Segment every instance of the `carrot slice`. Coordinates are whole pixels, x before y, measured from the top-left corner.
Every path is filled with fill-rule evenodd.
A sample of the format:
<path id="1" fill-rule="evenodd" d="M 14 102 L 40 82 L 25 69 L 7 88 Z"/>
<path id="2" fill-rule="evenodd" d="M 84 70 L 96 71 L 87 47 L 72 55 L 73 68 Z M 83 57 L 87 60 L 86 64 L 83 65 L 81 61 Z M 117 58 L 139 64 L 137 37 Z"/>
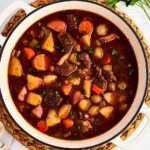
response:
<path id="1" fill-rule="evenodd" d="M 65 22 L 61 20 L 55 20 L 48 22 L 47 26 L 51 29 L 57 32 L 65 32 L 67 27 L 67 26 Z"/>
<path id="2" fill-rule="evenodd" d="M 66 126 L 64 127 L 68 129 L 69 128 L 73 127 L 74 123 L 74 121 L 73 120 L 68 118 L 68 119 L 63 120 L 63 125 Z"/>
<path id="3" fill-rule="evenodd" d="M 92 84 L 92 91 L 97 94 L 101 94 L 103 91 L 103 89 L 99 87 L 95 84 Z"/>
<path id="4" fill-rule="evenodd" d="M 76 91 L 73 95 L 72 102 L 74 105 L 78 103 L 82 98 L 83 97 L 80 91 Z"/>
<path id="5" fill-rule="evenodd" d="M 46 125 L 46 121 L 42 120 L 41 120 L 39 121 L 38 121 L 36 126 L 38 130 L 42 132 L 46 132 L 48 130 L 48 126 Z"/>
<path id="6" fill-rule="evenodd" d="M 82 20 L 79 26 L 79 31 L 80 33 L 89 34 L 90 32 L 90 35 L 93 31 L 93 26 L 92 22 L 91 22 L 87 20 L 83 20 L 83 22 Z"/>
<path id="7" fill-rule="evenodd" d="M 70 84 L 64 84 L 61 89 L 61 90 L 63 93 L 63 94 L 67 96 L 68 95 L 69 95 L 72 89 L 72 85 Z"/>
<path id="8" fill-rule="evenodd" d="M 34 58 L 32 63 L 35 69 L 36 69 L 40 71 L 46 71 L 48 68 L 49 64 L 49 60 L 48 56 L 47 56 L 44 54 L 40 54 L 38 55 Z"/>
<path id="9" fill-rule="evenodd" d="M 29 48 L 25 47 L 24 49 L 23 47 L 23 52 L 25 56 L 28 60 L 32 59 L 35 55 L 35 51 L 31 48 Z"/>

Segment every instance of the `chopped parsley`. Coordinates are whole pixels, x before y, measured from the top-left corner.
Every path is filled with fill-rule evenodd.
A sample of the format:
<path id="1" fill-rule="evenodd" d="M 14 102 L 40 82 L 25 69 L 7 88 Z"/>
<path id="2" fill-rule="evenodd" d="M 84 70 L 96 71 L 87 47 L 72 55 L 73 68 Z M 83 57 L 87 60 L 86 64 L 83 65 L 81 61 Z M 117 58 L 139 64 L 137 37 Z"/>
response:
<path id="1" fill-rule="evenodd" d="M 89 48 L 87 49 L 90 54 L 92 54 L 94 52 L 93 48 Z"/>
<path id="2" fill-rule="evenodd" d="M 54 96 L 59 97 L 60 97 L 60 95 L 59 91 L 55 91 L 54 94 Z"/>
<path id="3" fill-rule="evenodd" d="M 114 48 L 112 50 L 112 55 L 114 56 L 118 55 L 118 51 Z"/>

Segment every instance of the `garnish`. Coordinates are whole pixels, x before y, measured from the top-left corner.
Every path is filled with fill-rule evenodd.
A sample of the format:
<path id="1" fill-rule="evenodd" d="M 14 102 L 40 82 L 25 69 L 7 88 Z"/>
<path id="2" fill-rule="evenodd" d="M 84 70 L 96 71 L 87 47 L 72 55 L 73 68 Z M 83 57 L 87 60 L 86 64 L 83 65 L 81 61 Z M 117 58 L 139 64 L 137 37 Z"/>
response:
<path id="1" fill-rule="evenodd" d="M 150 0 L 107 0 L 106 3 L 108 5 L 111 7 L 114 7 L 118 2 L 123 1 L 125 2 L 127 6 L 131 5 L 135 5 L 140 7 L 143 11 L 149 20 L 150 20 L 150 15 L 148 11 L 148 7 L 150 10 Z"/>
<path id="2" fill-rule="evenodd" d="M 90 54 L 92 54 L 94 52 L 93 48 L 89 48 L 87 49 Z"/>
<path id="3" fill-rule="evenodd" d="M 118 53 L 116 49 L 114 47 L 112 50 L 112 54 L 113 56 L 118 55 Z"/>

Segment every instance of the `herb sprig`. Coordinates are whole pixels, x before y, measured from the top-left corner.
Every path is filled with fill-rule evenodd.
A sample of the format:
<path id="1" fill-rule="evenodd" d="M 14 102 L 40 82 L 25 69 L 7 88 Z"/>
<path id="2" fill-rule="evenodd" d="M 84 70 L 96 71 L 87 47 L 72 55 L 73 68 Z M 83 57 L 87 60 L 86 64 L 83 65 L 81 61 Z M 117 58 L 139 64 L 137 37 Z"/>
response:
<path id="1" fill-rule="evenodd" d="M 149 8 L 150 10 L 150 0 L 106 0 L 106 4 L 112 7 L 114 7 L 118 2 L 123 1 L 125 2 L 127 6 L 132 5 L 136 5 L 140 7 L 143 11 L 149 20 L 150 20 L 150 15 L 148 11 Z"/>

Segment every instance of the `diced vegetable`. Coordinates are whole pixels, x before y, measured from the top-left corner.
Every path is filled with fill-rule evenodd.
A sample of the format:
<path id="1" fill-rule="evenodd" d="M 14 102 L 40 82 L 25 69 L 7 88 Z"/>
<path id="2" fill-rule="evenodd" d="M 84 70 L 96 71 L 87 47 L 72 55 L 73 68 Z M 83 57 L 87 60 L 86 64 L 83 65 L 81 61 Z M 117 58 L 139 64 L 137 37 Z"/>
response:
<path id="1" fill-rule="evenodd" d="M 88 111 L 88 110 L 91 105 L 91 104 L 90 100 L 86 99 L 82 99 L 79 103 L 79 105 L 78 105 L 81 110 L 84 111 Z"/>
<path id="2" fill-rule="evenodd" d="M 103 37 L 98 38 L 100 39 L 99 40 L 105 43 L 108 43 L 120 38 L 119 36 L 114 33 L 111 34 Z"/>
<path id="3" fill-rule="evenodd" d="M 96 40 L 95 43 L 96 46 L 101 46 L 102 44 L 100 40 Z"/>
<path id="4" fill-rule="evenodd" d="M 65 32 L 67 28 L 67 25 L 64 21 L 60 20 L 55 20 L 48 22 L 47 26 L 51 29 L 57 32 Z"/>
<path id="5" fill-rule="evenodd" d="M 118 51 L 114 48 L 112 50 L 112 54 L 113 56 L 117 56 L 118 55 Z"/>
<path id="6" fill-rule="evenodd" d="M 94 51 L 94 55 L 96 58 L 101 59 L 103 56 L 103 49 L 100 47 L 96 47 Z"/>
<path id="7" fill-rule="evenodd" d="M 78 54 L 76 53 L 72 53 L 70 56 L 69 60 L 72 64 L 73 63 L 77 65 L 80 65 L 80 63 L 77 58 Z"/>
<path id="8" fill-rule="evenodd" d="M 84 20 L 80 22 L 79 28 L 79 32 L 85 34 L 91 34 L 93 31 L 93 23 L 91 21 L 87 20 Z"/>
<path id="9" fill-rule="evenodd" d="M 23 75 L 23 69 L 20 61 L 17 57 L 13 56 L 10 61 L 9 70 L 9 75 L 19 77 Z"/>
<path id="10" fill-rule="evenodd" d="M 114 110 L 115 109 L 111 106 L 105 106 L 107 107 L 100 108 L 99 113 L 107 119 L 111 116 Z"/>
<path id="11" fill-rule="evenodd" d="M 39 41 L 36 39 L 32 39 L 32 40 L 29 44 L 30 47 L 34 49 L 35 48 L 41 47 L 40 46 Z"/>
<path id="12" fill-rule="evenodd" d="M 90 108 L 88 112 L 91 116 L 94 116 L 98 114 L 99 110 L 99 106 L 94 106 L 90 107 Z"/>
<path id="13" fill-rule="evenodd" d="M 29 90 L 33 90 L 38 88 L 43 84 L 43 80 L 40 78 L 39 77 L 28 74 L 27 77 L 27 86 Z"/>
<path id="14" fill-rule="evenodd" d="M 91 97 L 91 101 L 95 104 L 99 104 L 102 100 L 102 97 L 99 95 L 92 95 Z"/>
<path id="15" fill-rule="evenodd" d="M 61 89 L 62 93 L 65 95 L 69 95 L 72 89 L 72 85 L 70 84 L 64 84 Z"/>
<path id="16" fill-rule="evenodd" d="M 99 87 L 95 84 L 92 84 L 92 91 L 97 94 L 99 94 L 103 93 L 103 89 Z"/>
<path id="17" fill-rule="evenodd" d="M 73 95 L 72 102 L 74 105 L 78 103 L 82 98 L 82 95 L 80 91 L 76 91 Z"/>
<path id="18" fill-rule="evenodd" d="M 25 47 L 24 49 L 23 47 L 23 52 L 25 57 L 29 60 L 31 60 L 35 55 L 35 51 L 31 48 L 29 48 Z"/>
<path id="19" fill-rule="evenodd" d="M 104 65 L 103 68 L 104 71 L 111 72 L 112 70 L 112 65 L 108 64 L 106 65 Z"/>
<path id="20" fill-rule="evenodd" d="M 48 127 L 45 121 L 43 120 L 41 120 L 37 122 L 36 127 L 38 130 L 44 133 L 45 132 L 48 130 Z"/>
<path id="21" fill-rule="evenodd" d="M 52 127 L 60 123 L 61 121 L 61 120 L 58 116 L 56 112 L 56 110 L 52 109 L 50 110 L 49 111 L 46 119 L 46 123 L 48 127 Z"/>
<path id="22" fill-rule="evenodd" d="M 73 85 L 80 85 L 81 79 L 80 77 L 73 77 L 69 79 L 69 83 L 71 83 Z"/>
<path id="23" fill-rule="evenodd" d="M 41 105 L 40 105 L 36 107 L 32 110 L 32 114 L 33 114 L 38 118 L 40 119 L 42 117 L 43 113 L 43 109 Z"/>
<path id="24" fill-rule="evenodd" d="M 61 66 L 61 64 L 62 66 L 69 57 L 71 53 L 71 51 L 67 53 L 62 56 L 57 63 L 57 65 Z"/>
<path id="25" fill-rule="evenodd" d="M 108 85 L 108 86 L 109 91 L 113 91 L 112 92 L 116 90 L 116 83 L 112 82 L 111 81 Z"/>
<path id="26" fill-rule="evenodd" d="M 84 120 L 86 121 L 82 121 L 81 132 L 84 133 L 85 133 L 92 129 L 93 127 L 90 121 L 88 120 Z"/>
<path id="27" fill-rule="evenodd" d="M 89 98 L 91 95 L 91 81 L 89 80 L 84 80 L 83 86 L 84 92 L 85 97 Z"/>
<path id="28" fill-rule="evenodd" d="M 51 53 L 53 53 L 55 50 L 55 48 L 53 36 L 51 31 L 48 36 L 46 38 L 43 44 L 42 45 L 42 49 L 43 49 Z"/>
<path id="29" fill-rule="evenodd" d="M 103 58 L 103 63 L 105 64 L 109 64 L 111 61 L 111 57 L 109 55 L 105 55 Z"/>
<path id="30" fill-rule="evenodd" d="M 71 110 L 71 104 L 65 104 L 62 106 L 61 107 L 58 112 L 58 116 L 62 119 L 63 119 L 67 118 Z"/>
<path id="31" fill-rule="evenodd" d="M 115 93 L 112 92 L 108 92 L 103 95 L 105 100 L 108 101 L 106 102 L 112 105 L 115 105 L 116 103 L 116 97 Z"/>
<path id="32" fill-rule="evenodd" d="M 45 75 L 43 80 L 46 85 L 48 85 L 56 81 L 57 80 L 57 76 L 55 75 Z"/>
<path id="33" fill-rule="evenodd" d="M 18 97 L 19 102 L 20 101 L 24 101 L 25 100 L 25 96 L 26 96 L 28 91 L 27 90 L 26 86 L 23 86 L 19 92 Z"/>
<path id="34" fill-rule="evenodd" d="M 126 83 L 122 81 L 122 83 L 121 81 L 118 85 L 118 88 L 121 90 L 125 90 L 127 88 L 127 84 Z"/>
<path id="35" fill-rule="evenodd" d="M 31 92 L 30 92 L 27 97 L 27 103 L 33 106 L 37 106 L 41 104 L 42 103 L 42 99 L 41 95 Z"/>
<path id="36" fill-rule="evenodd" d="M 49 60 L 48 56 L 47 56 L 44 54 L 40 54 L 36 56 L 35 57 L 32 62 L 33 65 L 36 70 L 41 71 L 46 71 L 48 69 L 49 65 Z"/>
<path id="37" fill-rule="evenodd" d="M 75 122 L 71 119 L 65 119 L 64 121 L 63 119 L 63 125 L 66 126 L 64 127 L 68 129 L 72 127 L 73 127 L 74 123 Z"/>
<path id="38" fill-rule="evenodd" d="M 96 29 L 96 31 L 97 35 L 101 36 L 105 36 L 108 32 L 108 27 L 104 24 L 99 24 Z"/>
<path id="39" fill-rule="evenodd" d="M 91 35 L 89 34 L 85 34 L 87 35 L 83 35 L 80 40 L 86 47 L 90 47 L 91 45 Z"/>

